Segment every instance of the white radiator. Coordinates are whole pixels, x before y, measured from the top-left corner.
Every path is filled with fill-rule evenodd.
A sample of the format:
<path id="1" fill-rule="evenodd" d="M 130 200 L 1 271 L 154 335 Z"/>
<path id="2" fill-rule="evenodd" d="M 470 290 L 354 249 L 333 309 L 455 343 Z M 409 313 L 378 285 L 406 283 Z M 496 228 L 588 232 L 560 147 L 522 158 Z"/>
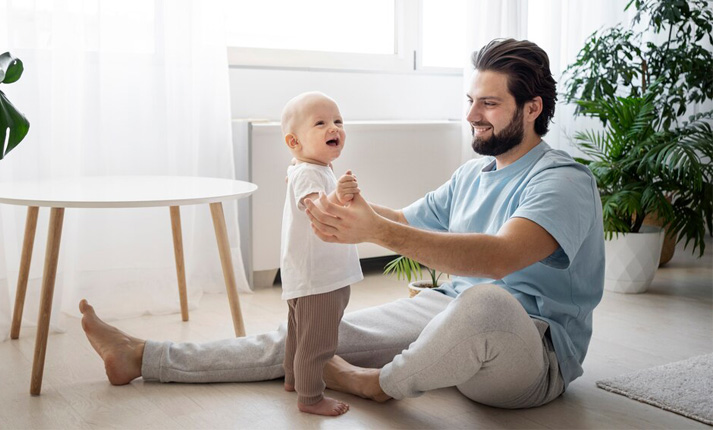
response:
<path id="1" fill-rule="evenodd" d="M 402 208 L 447 181 L 461 162 L 461 123 L 454 121 L 369 122 L 344 122 L 347 134 L 346 145 L 339 159 L 333 163 L 337 178 L 349 168 L 357 177 L 363 195 L 368 201 L 393 208 Z M 253 288 L 271 285 L 280 263 L 280 242 L 281 220 L 286 188 L 285 179 L 287 166 L 292 157 L 285 144 L 278 123 L 246 120 L 233 120 L 233 136 L 235 152 L 236 178 L 256 183 L 259 188 L 250 198 L 239 200 L 239 217 L 242 253 L 249 282 Z M 360 259 L 388 255 L 394 253 L 371 243 L 358 244 Z"/>

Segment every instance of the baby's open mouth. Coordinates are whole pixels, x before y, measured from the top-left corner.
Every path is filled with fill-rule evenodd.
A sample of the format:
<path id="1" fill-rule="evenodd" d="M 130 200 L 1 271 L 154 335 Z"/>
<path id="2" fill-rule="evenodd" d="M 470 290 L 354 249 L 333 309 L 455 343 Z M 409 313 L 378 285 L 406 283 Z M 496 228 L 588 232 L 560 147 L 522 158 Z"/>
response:
<path id="1" fill-rule="evenodd" d="M 339 139 L 335 138 L 336 139 L 331 139 L 326 142 L 328 146 L 338 146 L 339 144 Z"/>

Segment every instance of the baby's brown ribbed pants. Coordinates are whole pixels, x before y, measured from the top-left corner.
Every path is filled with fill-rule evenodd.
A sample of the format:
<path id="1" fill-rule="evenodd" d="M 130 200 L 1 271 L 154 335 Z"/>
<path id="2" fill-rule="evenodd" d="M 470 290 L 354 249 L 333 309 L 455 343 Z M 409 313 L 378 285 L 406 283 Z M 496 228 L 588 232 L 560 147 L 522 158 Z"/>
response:
<path id="1" fill-rule="evenodd" d="M 285 384 L 293 385 L 298 395 L 298 402 L 307 405 L 312 405 L 322 400 L 325 387 L 323 376 L 324 367 L 329 359 L 333 357 L 338 344 L 339 325 L 350 296 L 350 285 L 328 293 L 306 296 L 288 300 L 289 311 L 288 316 L 288 332 L 285 347 L 285 357 L 283 366 L 285 371 Z"/>

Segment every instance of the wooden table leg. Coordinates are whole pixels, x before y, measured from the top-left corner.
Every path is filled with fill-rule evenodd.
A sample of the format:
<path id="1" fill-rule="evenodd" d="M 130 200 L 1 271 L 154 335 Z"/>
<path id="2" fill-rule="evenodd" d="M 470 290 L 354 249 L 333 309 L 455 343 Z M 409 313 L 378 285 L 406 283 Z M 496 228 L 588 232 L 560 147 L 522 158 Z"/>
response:
<path id="1" fill-rule="evenodd" d="M 16 292 L 15 303 L 11 328 L 11 339 L 18 339 L 20 331 L 28 280 L 37 223 L 39 208 L 35 206 L 29 206 L 27 212 L 21 259 Z"/>
<path id="2" fill-rule="evenodd" d="M 222 267 L 234 326 L 234 330 L 237 337 L 245 336 L 245 330 L 234 273 L 230 248 L 222 203 L 219 202 L 210 204 L 210 208 L 221 260 Z"/>
<path id="3" fill-rule="evenodd" d="M 182 239 L 182 230 L 181 225 L 180 210 L 178 206 L 171 206 L 170 211 L 174 249 L 177 276 L 181 310 L 182 320 L 189 321 L 188 305 L 187 301 L 186 278 L 183 246 Z"/>
<path id="4" fill-rule="evenodd" d="M 35 345 L 30 394 L 35 395 L 39 395 L 41 390 L 50 319 L 52 308 L 53 297 L 57 268 L 64 212 L 64 208 L 56 208 L 52 207 L 50 217 L 41 294 L 37 333 Z"/>

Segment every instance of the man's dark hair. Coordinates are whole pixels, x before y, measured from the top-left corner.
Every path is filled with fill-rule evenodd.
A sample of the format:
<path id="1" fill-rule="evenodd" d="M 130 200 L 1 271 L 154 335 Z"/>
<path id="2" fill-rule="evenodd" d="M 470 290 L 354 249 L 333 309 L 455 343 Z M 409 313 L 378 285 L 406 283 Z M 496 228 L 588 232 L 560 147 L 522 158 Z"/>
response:
<path id="1" fill-rule="evenodd" d="M 472 54 L 472 63 L 475 69 L 481 71 L 494 71 L 506 74 L 508 78 L 508 90 L 514 96 L 518 108 L 522 107 L 524 103 L 538 96 L 542 98 L 543 110 L 535 122 L 534 127 L 536 133 L 540 136 L 544 136 L 548 130 L 548 125 L 555 112 L 555 104 L 557 99 L 556 88 L 556 83 L 552 76 L 549 65 L 549 59 L 545 51 L 535 44 L 526 40 L 519 41 L 512 39 L 495 39 L 479 50 Z"/>

